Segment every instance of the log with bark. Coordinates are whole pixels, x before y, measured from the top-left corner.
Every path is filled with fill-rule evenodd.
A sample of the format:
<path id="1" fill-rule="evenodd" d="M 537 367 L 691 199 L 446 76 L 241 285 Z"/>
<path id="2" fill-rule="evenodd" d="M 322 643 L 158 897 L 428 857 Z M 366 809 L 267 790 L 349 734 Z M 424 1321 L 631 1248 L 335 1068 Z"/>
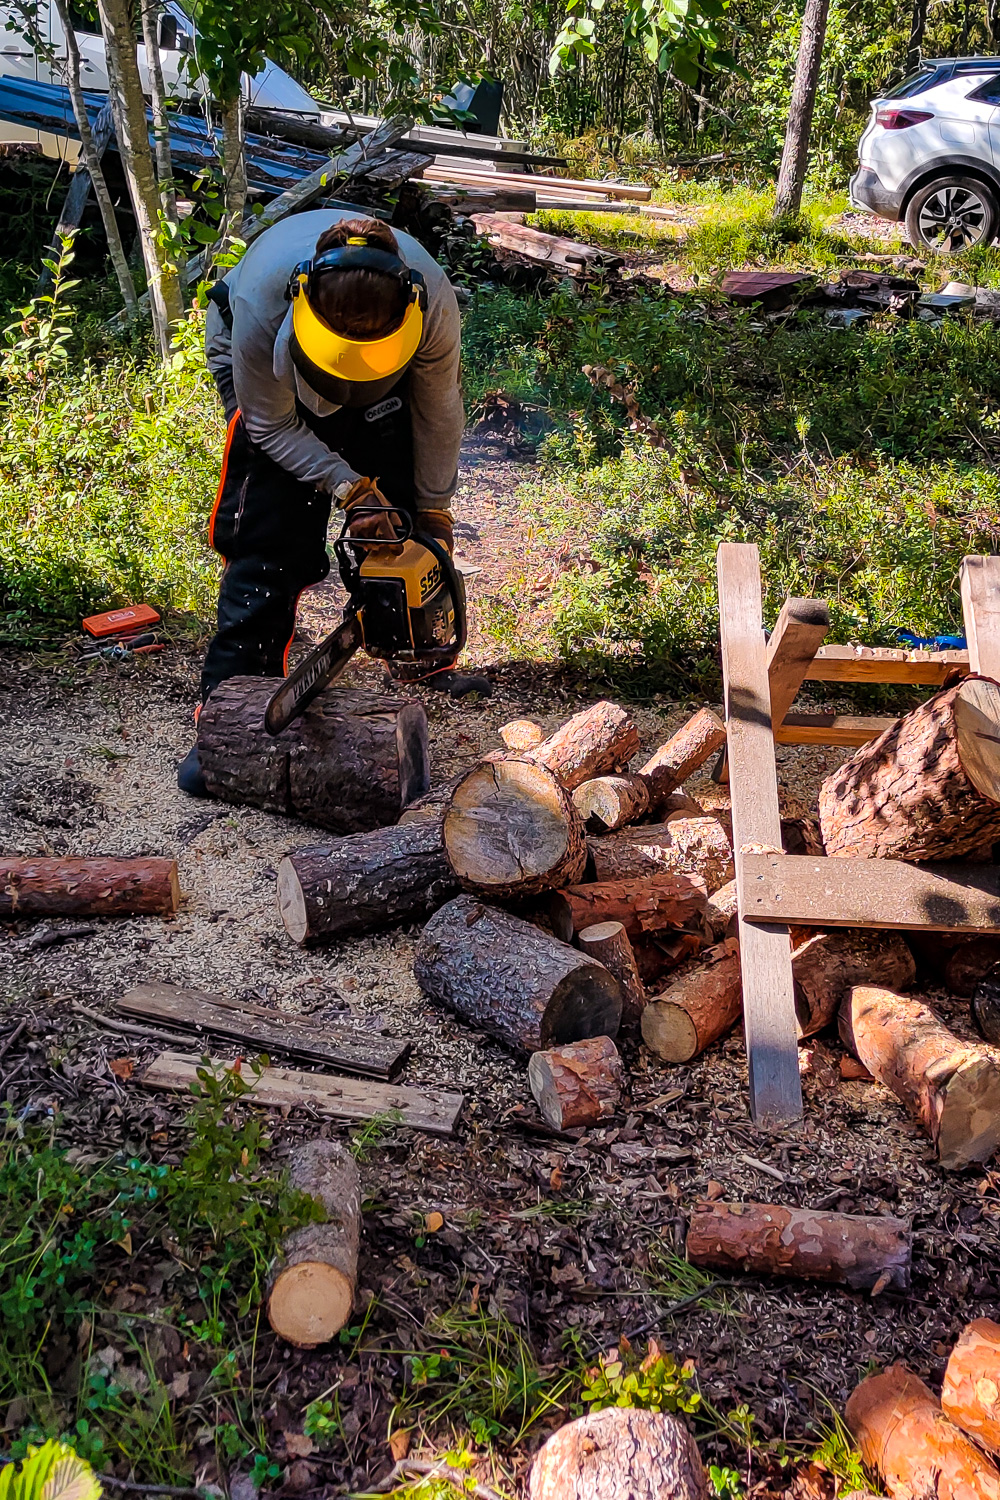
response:
<path id="1" fill-rule="evenodd" d="M 605 833 L 640 820 L 649 809 L 650 802 L 648 786 L 645 780 L 637 775 L 623 774 L 594 778 L 583 783 L 573 792 L 573 802 L 590 833 Z"/>
<path id="2" fill-rule="evenodd" d="M 697 957 L 705 947 L 704 935 L 695 932 L 681 931 L 676 933 L 667 932 L 649 935 L 634 942 L 633 949 L 639 974 L 647 993 L 661 989 L 667 975 L 671 974 L 691 959 Z"/>
<path id="3" fill-rule="evenodd" d="M 1000 838 L 1000 685 L 990 679 L 971 676 L 928 700 L 858 751 L 823 783 L 819 796 L 821 831 L 827 855 L 894 858 L 917 862 L 954 859 L 977 852 L 986 842 Z"/>
<path id="4" fill-rule="evenodd" d="M 830 1213 L 763 1203 L 719 1203 L 700 1204 L 691 1214 L 685 1250 L 690 1263 L 712 1269 L 798 1277 L 845 1285 L 856 1290 L 909 1289 L 913 1240 L 909 1221 L 889 1216 L 877 1217 Z"/>
<path id="5" fill-rule="evenodd" d="M 638 971 L 634 952 L 623 923 L 619 921 L 606 921 L 588 926 L 579 932 L 577 939 L 581 951 L 603 964 L 618 981 L 622 991 L 623 1005 L 621 1024 L 626 1027 L 638 1026 L 646 1001 L 646 993 Z"/>
<path id="6" fill-rule="evenodd" d="M 420 821 L 435 820 L 440 824 L 451 796 L 463 773 L 459 773 L 446 782 L 432 788 L 423 795 L 408 803 L 398 819 L 398 826 L 402 827 Z"/>
<path id="7" fill-rule="evenodd" d="M 726 741 L 725 725 L 710 709 L 702 708 L 689 720 L 642 765 L 637 773 L 647 784 L 650 796 L 650 810 L 655 813 L 662 805 L 666 798 L 715 753 Z"/>
<path id="8" fill-rule="evenodd" d="M 943 972 L 944 985 L 953 994 L 970 999 L 986 975 L 1000 963 L 1000 938 L 983 936 L 974 938 L 955 947 L 947 956 Z"/>
<path id="9" fill-rule="evenodd" d="M 298 1348 L 313 1348 L 332 1339 L 348 1320 L 355 1296 L 361 1216 L 361 1195 L 358 1168 L 350 1153 L 334 1141 L 316 1139 L 294 1148 L 288 1173 L 288 1186 L 319 1201 L 325 1214 L 324 1222 L 306 1224 L 286 1236 L 267 1286 L 267 1316 L 274 1332 Z"/>
<path id="10" fill-rule="evenodd" d="M 856 1441 L 865 1464 L 880 1474 L 892 1500 L 923 1500 L 924 1496 L 942 1500 L 997 1500 L 1000 1495 L 1000 1473 L 975 1444 L 946 1417 L 936 1396 L 918 1377 L 901 1364 L 894 1364 L 881 1374 L 868 1377 L 852 1393 L 845 1410 L 846 1423 Z"/>
<path id="11" fill-rule="evenodd" d="M 567 887 L 560 893 L 570 909 L 574 929 L 578 932 L 588 926 L 601 921 L 620 920 L 632 942 L 645 935 L 678 929 L 697 924 L 706 910 L 707 896 L 705 882 L 698 877 L 662 872 L 648 878 L 617 881 L 605 881 Z"/>
<path id="12" fill-rule="evenodd" d="M 665 872 L 695 875 L 703 878 L 710 893 L 734 878 L 734 866 L 731 842 L 720 822 L 712 816 L 687 818 L 672 818 L 668 823 L 624 828 L 600 838 L 590 837 L 588 844 L 597 881 L 637 879 Z"/>
<path id="13" fill-rule="evenodd" d="M 742 992 L 738 941 L 732 938 L 708 950 L 699 963 L 677 979 L 662 994 L 651 997 L 642 1014 L 642 1038 L 647 1047 L 660 1058 L 673 1063 L 688 1062 L 736 1025 L 742 1014 Z"/>
<path id="14" fill-rule="evenodd" d="M 815 1035 L 834 1021 L 841 1003 L 851 988 L 859 984 L 870 984 L 897 990 L 908 989 L 915 980 L 916 968 L 912 953 L 901 934 L 887 930 L 840 929 L 823 932 L 796 927 L 791 933 L 793 978 L 799 1034 L 801 1038 Z"/>
<path id="15" fill-rule="evenodd" d="M 26 856 L 0 859 L 0 917 L 103 916 L 147 915 L 170 917 L 176 913 L 180 897 L 176 860 L 158 857 L 46 857 Z"/>
<path id="16" fill-rule="evenodd" d="M 621 1022 L 622 996 L 618 982 L 603 965 L 549 936 L 534 925 L 470 896 L 459 896 L 442 907 L 428 922 L 418 948 L 414 971 L 421 988 L 473 1026 L 518 1049 L 531 1052 L 595 1036 L 616 1036 Z"/>
<path id="17" fill-rule="evenodd" d="M 443 816 L 443 836 L 446 853 L 463 888 L 497 900 L 514 900 L 572 884 L 584 874 L 587 856 L 583 826 L 568 792 L 554 772 L 522 756 L 482 762 L 459 780 Z"/>
<path id="18" fill-rule="evenodd" d="M 540 744 L 545 738 L 543 728 L 532 720 L 521 719 L 508 722 L 499 729 L 498 733 L 508 751 L 519 753 L 532 749 Z"/>
<path id="19" fill-rule="evenodd" d="M 706 916 L 709 928 L 714 939 L 718 941 L 728 935 L 736 936 L 735 931 L 730 931 L 738 914 L 737 891 L 736 881 L 732 880 L 712 893 L 708 900 L 706 908 Z"/>
<path id="20" fill-rule="evenodd" d="M 955 1168 L 987 1161 L 1000 1143 L 1000 1052 L 988 1045 L 965 1042 L 948 1030 L 931 1008 L 919 1000 L 877 987 L 855 986 L 844 999 L 838 1016 L 841 1039 L 878 1081 L 888 1087 L 925 1128 L 935 1146 L 942 1166 Z"/>
<path id="21" fill-rule="evenodd" d="M 949 1357 L 942 1386 L 941 1403 L 945 1415 L 983 1447 L 994 1453 L 1000 1453 L 1000 1324 L 987 1318 L 973 1320 L 964 1328 Z"/>
<path id="22" fill-rule="evenodd" d="M 591 1126 L 614 1114 L 621 1097 L 623 1078 L 622 1061 L 614 1043 L 608 1036 L 600 1036 L 531 1054 L 528 1066 L 529 1087 L 545 1121 L 558 1131 Z"/>
<path id="23" fill-rule="evenodd" d="M 613 1406 L 585 1415 L 563 1426 L 551 1436 L 535 1456 L 528 1478 L 527 1500 L 708 1500 L 709 1489 L 695 1442 L 680 1418 L 668 1413 Z"/>
<path id="24" fill-rule="evenodd" d="M 311 946 L 403 923 L 422 921 L 460 889 L 445 853 L 438 821 L 429 819 L 346 837 L 334 844 L 296 850 L 280 862 L 277 874 L 278 909 L 289 936 L 298 944 Z"/>
<path id="25" fill-rule="evenodd" d="M 639 748 L 639 739 L 635 725 L 624 709 L 607 701 L 603 701 L 575 715 L 550 736 L 525 754 L 527 758 L 555 773 L 570 792 L 587 780 L 623 769 Z"/>
<path id="26" fill-rule="evenodd" d="M 199 756 L 209 794 L 225 801 L 248 804 L 313 823 L 343 836 L 395 824 L 407 803 L 426 792 L 428 785 L 428 744 L 426 715 L 419 702 L 362 691 L 331 687 L 311 703 L 303 715 L 275 738 L 264 729 L 264 709 L 280 679 L 234 677 L 219 685 L 201 711 L 198 728 Z"/>

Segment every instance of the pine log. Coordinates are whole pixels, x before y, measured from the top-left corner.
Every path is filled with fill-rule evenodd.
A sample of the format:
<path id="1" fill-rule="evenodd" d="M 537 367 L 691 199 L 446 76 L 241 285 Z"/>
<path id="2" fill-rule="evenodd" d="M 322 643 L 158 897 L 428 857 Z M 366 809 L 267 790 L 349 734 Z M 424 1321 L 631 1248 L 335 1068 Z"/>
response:
<path id="1" fill-rule="evenodd" d="M 881 1374 L 868 1377 L 852 1392 L 845 1410 L 846 1423 L 856 1441 L 865 1464 L 881 1476 L 892 1500 L 923 1500 L 923 1496 L 941 1500 L 997 1500 L 1000 1495 L 1000 1473 L 971 1440 L 947 1419 L 934 1393 L 903 1364 L 894 1364 Z"/>
<path id="2" fill-rule="evenodd" d="M 662 994 L 651 997 L 642 1014 L 642 1038 L 649 1050 L 662 1059 L 675 1063 L 688 1062 L 736 1025 L 742 1014 L 742 992 L 738 941 L 728 939 L 708 951 L 700 963 L 678 979 Z"/>
<path id="3" fill-rule="evenodd" d="M 632 942 L 644 935 L 681 928 L 698 921 L 706 909 L 707 893 L 704 881 L 694 876 L 661 872 L 650 878 L 632 880 L 599 882 L 568 887 L 561 893 L 571 909 L 573 926 L 577 932 L 598 921 L 620 920 Z"/>
<path id="4" fill-rule="evenodd" d="M 603 701 L 575 715 L 550 736 L 525 754 L 527 758 L 555 773 L 570 792 L 587 780 L 623 769 L 639 748 L 639 739 L 635 725 L 624 709 L 607 701 Z"/>
<path id="5" fill-rule="evenodd" d="M 647 783 L 637 775 L 621 774 L 591 779 L 581 784 L 573 793 L 573 802 L 588 830 L 593 833 L 603 833 L 617 829 L 642 818 L 649 809 L 649 793 Z"/>
<path id="6" fill-rule="evenodd" d="M 839 929 L 821 932 L 797 927 L 792 934 L 792 965 L 796 1012 L 800 1039 L 813 1036 L 834 1022 L 844 997 L 857 984 L 869 984 L 896 990 L 908 989 L 915 981 L 916 967 L 912 953 L 901 934 L 888 930 Z"/>
<path id="7" fill-rule="evenodd" d="M 827 855 L 893 858 L 917 862 L 955 859 L 978 851 L 984 843 L 1000 838 L 1000 685 L 988 678 L 969 677 L 929 699 L 857 752 L 822 784 L 819 797 L 821 831 Z"/>
<path id="8" fill-rule="evenodd" d="M 857 986 L 844 998 L 838 1019 L 841 1038 L 878 1081 L 888 1087 L 921 1123 L 935 1145 L 942 1167 L 955 1168 L 987 1161 L 1000 1143 L 1000 1052 L 987 1045 L 964 1042 L 947 1029 L 931 1008 L 919 1000 L 876 987 Z"/>
<path id="9" fill-rule="evenodd" d="M 725 725 L 710 709 L 702 708 L 690 719 L 641 766 L 637 774 L 647 782 L 650 795 L 650 810 L 656 812 L 667 797 L 715 753 L 726 741 Z"/>
<path id="10" fill-rule="evenodd" d="M 697 932 L 682 931 L 651 934 L 633 941 L 633 951 L 640 978 L 647 992 L 660 988 L 665 977 L 702 952 L 705 946 L 703 935 Z"/>
<path id="11" fill-rule="evenodd" d="M 26 856 L 0 859 L 0 918 L 13 918 L 66 915 L 83 916 L 153 915 L 171 918 L 176 913 L 180 897 L 176 860 L 157 857 L 118 858 L 112 857 L 44 857 Z"/>
<path id="12" fill-rule="evenodd" d="M 325 1222 L 307 1224 L 288 1235 L 282 1243 L 280 1255 L 268 1281 L 266 1314 L 275 1333 L 298 1348 L 313 1348 L 332 1339 L 348 1320 L 355 1296 L 361 1216 L 361 1195 L 358 1168 L 351 1154 L 334 1141 L 316 1139 L 294 1148 L 288 1176 L 289 1187 L 317 1199 L 325 1213 Z"/>
<path id="13" fill-rule="evenodd" d="M 645 825 L 622 829 L 601 838 L 591 837 L 588 841 L 596 881 L 637 879 L 665 872 L 695 875 L 703 878 L 710 893 L 734 878 L 734 866 L 731 842 L 720 822 L 713 816 L 692 818 L 672 818 L 667 824 Z"/>
<path id="14" fill-rule="evenodd" d="M 436 820 L 440 824 L 443 818 L 444 812 L 454 790 L 464 773 L 458 773 L 446 782 L 432 788 L 423 795 L 408 803 L 398 819 L 398 826 L 402 827 L 419 821 Z"/>
<path id="15" fill-rule="evenodd" d="M 530 750 L 539 745 L 545 737 L 542 727 L 530 719 L 513 720 L 499 728 L 498 734 L 509 751 L 519 753 Z"/>
<path id="16" fill-rule="evenodd" d="M 981 936 L 964 943 L 953 949 L 947 957 L 944 967 L 943 975 L 945 986 L 953 994 L 968 998 L 972 997 L 980 983 L 990 971 L 1000 964 L 1000 937 Z"/>
<path id="17" fill-rule="evenodd" d="M 686 1257 L 692 1264 L 728 1272 L 741 1271 L 757 1275 L 772 1274 L 843 1284 L 855 1290 L 887 1289 L 908 1290 L 910 1282 L 912 1239 L 909 1221 L 887 1216 L 862 1216 L 822 1212 L 763 1203 L 719 1203 L 700 1204 L 691 1214 L 686 1243 Z"/>
<path id="18" fill-rule="evenodd" d="M 402 827 L 392 827 L 346 837 L 331 845 L 298 849 L 281 861 L 277 874 L 277 897 L 279 911 L 288 935 L 299 945 L 311 946 L 404 923 L 422 921 L 459 890 L 458 882 L 445 854 L 438 822 L 424 819 Z"/>
<path id="19" fill-rule="evenodd" d="M 442 907 L 428 922 L 418 948 L 414 971 L 421 988 L 473 1026 L 520 1050 L 531 1052 L 595 1036 L 616 1036 L 621 1020 L 622 996 L 619 984 L 605 967 L 519 918 L 469 896 L 459 896 Z"/>
<path id="20" fill-rule="evenodd" d="M 608 921 L 587 926 L 577 935 L 580 950 L 604 965 L 618 981 L 622 991 L 623 1005 L 621 1024 L 626 1027 L 638 1026 L 646 1001 L 646 993 L 638 972 L 635 955 L 624 925 L 619 921 Z"/>
<path id="21" fill-rule="evenodd" d="M 364 832 L 396 823 L 408 802 L 425 793 L 428 786 L 428 748 L 426 712 L 417 701 L 335 687 L 326 690 L 281 734 L 273 738 L 264 728 L 264 709 L 280 679 L 233 677 L 216 688 L 201 711 L 198 728 L 199 756 L 209 794 L 228 802 L 243 803 L 307 821 L 342 835 Z"/>
<path id="22" fill-rule="evenodd" d="M 949 1357 L 944 1376 L 941 1398 L 942 1409 L 950 1420 L 989 1451 L 1000 1454 L 1000 1323 L 981 1317 L 969 1323 L 963 1330 Z"/>
<path id="23" fill-rule="evenodd" d="M 730 929 L 738 912 L 737 897 L 737 885 L 735 879 L 713 892 L 708 899 L 706 910 L 707 921 L 713 938 L 718 941 L 728 935 L 736 935 L 730 933 Z"/>
<path id="24" fill-rule="evenodd" d="M 463 888 L 497 900 L 514 900 L 571 884 L 583 876 L 587 855 L 583 826 L 569 794 L 553 771 L 522 757 L 479 763 L 458 782 L 444 814 L 443 835 L 447 855 Z"/>
<path id="25" fill-rule="evenodd" d="M 622 1062 L 614 1042 L 606 1035 L 534 1053 L 528 1063 L 529 1087 L 545 1121 L 558 1131 L 591 1126 L 614 1114 L 621 1097 L 623 1078 Z"/>
<path id="26" fill-rule="evenodd" d="M 557 1430 L 536 1454 L 528 1477 L 527 1500 L 708 1500 L 709 1489 L 695 1442 L 678 1416 L 635 1408 L 612 1406 L 576 1419 Z"/>
<path id="27" fill-rule="evenodd" d="M 972 998 L 971 1009 L 972 1018 L 982 1037 L 988 1042 L 996 1046 L 1000 1046 L 1000 964 L 980 981 Z"/>

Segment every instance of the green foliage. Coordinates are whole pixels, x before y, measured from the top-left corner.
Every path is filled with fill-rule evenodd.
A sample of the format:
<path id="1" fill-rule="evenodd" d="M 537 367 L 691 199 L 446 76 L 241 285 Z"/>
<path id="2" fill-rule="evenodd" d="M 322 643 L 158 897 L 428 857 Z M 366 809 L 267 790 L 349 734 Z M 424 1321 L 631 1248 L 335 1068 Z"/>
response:
<path id="1" fill-rule="evenodd" d="M 50 1439 L 39 1447 L 31 1446 L 19 1469 L 12 1463 L 0 1468 L 0 1500 L 98 1500 L 102 1492 L 101 1486 L 88 1463 L 66 1444 Z"/>
<path id="2" fill-rule="evenodd" d="M 601 1356 L 597 1365 L 587 1370 L 584 1377 L 582 1400 L 595 1411 L 610 1407 L 632 1407 L 661 1412 L 694 1414 L 699 1408 L 701 1397 L 693 1387 L 695 1372 L 692 1362 L 680 1364 L 673 1355 L 662 1352 L 654 1339 L 649 1341 L 646 1354 L 641 1360 L 624 1337 L 617 1349 Z"/>
<path id="3" fill-rule="evenodd" d="M 744 1493 L 744 1489 L 737 1471 L 731 1467 L 711 1464 L 708 1469 L 709 1480 L 714 1494 L 721 1500 L 740 1500 Z"/>
<path id="4" fill-rule="evenodd" d="M 331 1446 L 334 1441 L 343 1437 L 343 1427 L 333 1403 L 327 1399 L 316 1399 L 307 1405 L 303 1425 L 303 1433 L 312 1440 L 316 1448 L 322 1451 Z"/>
<path id="5" fill-rule="evenodd" d="M 820 1426 L 821 1440 L 810 1456 L 812 1462 L 825 1469 L 839 1481 L 841 1492 L 871 1492 L 874 1484 L 877 1492 L 878 1484 L 867 1472 L 853 1438 L 838 1412 L 830 1407 L 831 1421 Z"/>

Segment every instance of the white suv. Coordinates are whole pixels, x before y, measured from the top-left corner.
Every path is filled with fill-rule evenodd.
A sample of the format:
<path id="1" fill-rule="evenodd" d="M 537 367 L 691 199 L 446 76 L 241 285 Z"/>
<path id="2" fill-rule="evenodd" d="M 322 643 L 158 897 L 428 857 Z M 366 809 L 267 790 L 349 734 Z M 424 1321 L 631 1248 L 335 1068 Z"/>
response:
<path id="1" fill-rule="evenodd" d="M 913 247 L 939 253 L 958 253 L 978 244 L 989 244 L 1000 235 L 1000 58 L 957 58 L 926 61 L 918 72 L 872 104 L 872 116 L 859 145 L 859 169 L 850 180 L 851 204 L 892 220 L 905 220 L 907 235 Z"/>

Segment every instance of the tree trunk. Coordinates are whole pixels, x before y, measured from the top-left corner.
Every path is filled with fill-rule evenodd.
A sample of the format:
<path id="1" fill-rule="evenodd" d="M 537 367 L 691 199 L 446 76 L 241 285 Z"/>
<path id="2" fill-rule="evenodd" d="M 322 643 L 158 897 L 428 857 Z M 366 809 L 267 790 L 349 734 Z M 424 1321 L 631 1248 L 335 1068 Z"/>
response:
<path id="1" fill-rule="evenodd" d="M 636 727 L 624 709 L 606 700 L 574 716 L 544 741 L 526 753 L 526 758 L 551 770 L 570 792 L 587 780 L 623 769 L 638 749 L 639 741 Z"/>
<path id="2" fill-rule="evenodd" d="M 904 68 L 904 77 L 917 71 L 920 65 L 924 37 L 928 12 L 928 0 L 912 0 L 911 16 Z"/>
<path id="3" fill-rule="evenodd" d="M 697 818 L 672 818 L 669 823 L 625 828 L 601 838 L 588 838 L 596 881 L 639 879 L 662 873 L 687 874 L 703 878 L 710 893 L 734 878 L 732 846 L 721 824 L 715 817 Z"/>
<path id="4" fill-rule="evenodd" d="M 444 815 L 443 833 L 446 852 L 463 887 L 497 900 L 516 899 L 574 883 L 584 874 L 587 856 L 582 823 L 573 806 L 570 795 L 554 772 L 523 757 L 483 762 L 460 779 Z"/>
<path id="5" fill-rule="evenodd" d="M 532 1054 L 528 1066 L 529 1087 L 545 1121 L 558 1131 L 592 1126 L 613 1115 L 621 1098 L 623 1075 L 621 1058 L 613 1041 L 604 1035 Z"/>
<path id="6" fill-rule="evenodd" d="M 670 1414 L 625 1407 L 609 1407 L 576 1419 L 557 1430 L 536 1454 L 528 1477 L 527 1500 L 707 1500 L 710 1493 L 695 1442 L 680 1418 Z"/>
<path id="7" fill-rule="evenodd" d="M 616 1036 L 623 1006 L 620 986 L 604 966 L 542 932 L 536 926 L 465 895 L 444 905 L 426 924 L 413 969 L 421 988 L 471 1025 L 520 1050 L 531 1052 L 595 1036 Z"/>
<path id="8" fill-rule="evenodd" d="M 500 728 L 498 734 L 509 751 L 519 753 L 533 749 L 541 743 L 545 736 L 541 726 L 530 720 L 523 719 L 511 721 Z"/>
<path id="9" fill-rule="evenodd" d="M 0 859 L 0 919 L 47 916 L 105 916 L 150 915 L 169 917 L 175 916 L 180 898 L 176 861 L 168 858 L 54 857 L 25 856 Z"/>
<path id="10" fill-rule="evenodd" d="M 1000 1046 L 1000 964 L 985 976 L 978 985 L 972 998 L 971 1012 L 974 1023 L 985 1040 L 993 1045 Z"/>
<path id="11" fill-rule="evenodd" d="M 845 1419 L 867 1466 L 880 1474 L 892 1500 L 907 1500 L 933 1496 L 937 1500 L 996 1500 L 1000 1492 L 1000 1474 L 969 1438 L 949 1421 L 932 1391 L 902 1364 L 893 1364 L 883 1374 L 870 1376 L 857 1387 L 846 1404 Z"/>
<path id="12" fill-rule="evenodd" d="M 222 113 L 222 132 L 225 212 L 223 222 L 222 248 L 227 251 L 240 235 L 247 195 L 247 180 L 245 158 L 244 104 L 241 89 L 238 84 L 235 97 L 225 103 Z"/>
<path id="13" fill-rule="evenodd" d="M 930 1008 L 918 1000 L 873 987 L 859 985 L 849 992 L 839 1012 L 840 1038 L 878 1080 L 891 1090 L 930 1135 L 942 1166 L 953 1168 L 988 1161 L 1000 1143 L 1000 1053 L 988 1046 L 964 1042 L 948 1030 Z"/>
<path id="14" fill-rule="evenodd" d="M 989 1451 L 1000 1454 L 1000 1324 L 987 1318 L 973 1320 L 965 1327 L 950 1355 L 943 1380 L 941 1404 L 947 1418 Z"/>
<path id="15" fill-rule="evenodd" d="M 954 859 L 977 852 L 985 843 L 1000 838 L 1000 686 L 990 679 L 969 677 L 958 685 L 937 694 L 859 750 L 823 783 L 819 796 L 821 828 L 827 855 L 894 858 L 917 862 Z"/>
<path id="16" fill-rule="evenodd" d="M 792 935 L 792 965 L 796 1010 L 800 1038 L 809 1037 L 823 1030 L 834 1021 L 841 1003 L 852 987 L 861 984 L 880 986 L 895 990 L 909 989 L 916 977 L 916 966 L 911 952 L 902 935 L 893 931 L 845 929 L 817 933 L 810 929 L 795 929 Z"/>
<path id="17" fill-rule="evenodd" d="M 912 1241 L 909 1221 L 888 1216 L 874 1217 L 820 1212 L 771 1204 L 717 1202 L 699 1205 L 691 1214 L 686 1243 L 686 1257 L 692 1264 L 723 1271 L 790 1276 L 845 1285 L 855 1290 L 909 1289 Z"/>
<path id="18" fill-rule="evenodd" d="M 624 926 L 620 921 L 607 921 L 586 927 L 577 935 L 580 950 L 604 965 L 618 981 L 623 994 L 623 1008 L 621 1024 L 627 1028 L 639 1024 L 646 1001 L 646 993 L 637 969 L 635 955 Z"/>
<path id="19" fill-rule="evenodd" d="M 430 819 L 400 827 L 391 827 L 347 837 L 330 846 L 300 849 L 283 859 L 278 867 L 277 890 L 279 911 L 288 934 L 295 942 L 308 947 L 399 924 L 423 921 L 458 891 L 458 883 L 445 855 L 439 825 Z"/>
<path id="20" fill-rule="evenodd" d="M 718 942 L 731 933 L 730 929 L 738 912 L 737 891 L 736 881 L 732 880 L 717 890 L 709 897 L 706 910 L 707 919 L 713 938 Z"/>
<path id="21" fill-rule="evenodd" d="M 742 992 L 738 941 L 729 939 L 706 952 L 702 962 L 678 979 L 662 994 L 651 997 L 642 1015 L 642 1038 L 649 1050 L 664 1060 L 675 1063 L 689 1062 L 736 1025 L 742 1015 Z"/>
<path id="22" fill-rule="evenodd" d="M 961 944 L 951 951 L 944 965 L 943 977 L 946 988 L 953 994 L 968 998 L 972 997 L 980 983 L 1000 962 L 1000 938 L 983 936 Z"/>
<path id="23" fill-rule="evenodd" d="M 282 1243 L 280 1257 L 269 1279 L 267 1294 L 267 1317 L 274 1332 L 297 1348 L 313 1348 L 332 1339 L 348 1320 L 355 1296 L 361 1217 L 361 1194 L 358 1167 L 350 1153 L 335 1142 L 317 1138 L 294 1149 L 287 1182 L 290 1188 L 319 1200 L 326 1214 L 326 1222 L 308 1224 L 292 1232 Z"/>
<path id="24" fill-rule="evenodd" d="M 775 216 L 793 215 L 799 212 L 808 164 L 809 141 L 822 60 L 830 0 L 806 0 L 783 150 L 776 189 Z"/>
<path id="25" fill-rule="evenodd" d="M 641 819 L 649 809 L 650 800 L 647 782 L 637 775 L 623 774 L 592 779 L 581 784 L 573 793 L 573 802 L 589 832 L 598 834 L 612 831 Z"/>
<path id="26" fill-rule="evenodd" d="M 170 127 L 166 104 L 166 97 L 158 35 L 161 10 L 159 0 L 140 0 L 139 6 L 150 87 L 150 98 L 153 123 L 154 153 L 161 211 L 166 222 L 175 232 L 178 222 L 174 173 L 170 142 Z"/>
<path id="27" fill-rule="evenodd" d="M 650 794 L 650 811 L 655 813 L 670 794 L 726 743 L 726 729 L 718 716 L 709 709 L 704 708 L 699 711 L 650 757 L 637 773 L 647 782 Z"/>
<path id="28" fill-rule="evenodd" d="M 681 928 L 698 921 L 706 907 L 706 889 L 704 881 L 696 877 L 661 872 L 651 877 L 633 880 L 600 882 L 566 888 L 561 893 L 571 909 L 573 926 L 577 932 L 597 922 L 620 921 L 630 939 L 635 940 L 644 935 Z"/>
<path id="29" fill-rule="evenodd" d="M 297 817 L 339 834 L 354 834 L 395 823 L 408 802 L 427 787 L 427 721 L 423 708 L 414 701 L 367 692 L 332 688 L 323 693 L 281 734 L 273 738 L 264 728 L 264 710 L 278 679 L 235 676 L 213 691 L 198 720 L 198 745 L 201 765 L 210 794 L 225 801 L 250 804 L 271 812 Z"/>

